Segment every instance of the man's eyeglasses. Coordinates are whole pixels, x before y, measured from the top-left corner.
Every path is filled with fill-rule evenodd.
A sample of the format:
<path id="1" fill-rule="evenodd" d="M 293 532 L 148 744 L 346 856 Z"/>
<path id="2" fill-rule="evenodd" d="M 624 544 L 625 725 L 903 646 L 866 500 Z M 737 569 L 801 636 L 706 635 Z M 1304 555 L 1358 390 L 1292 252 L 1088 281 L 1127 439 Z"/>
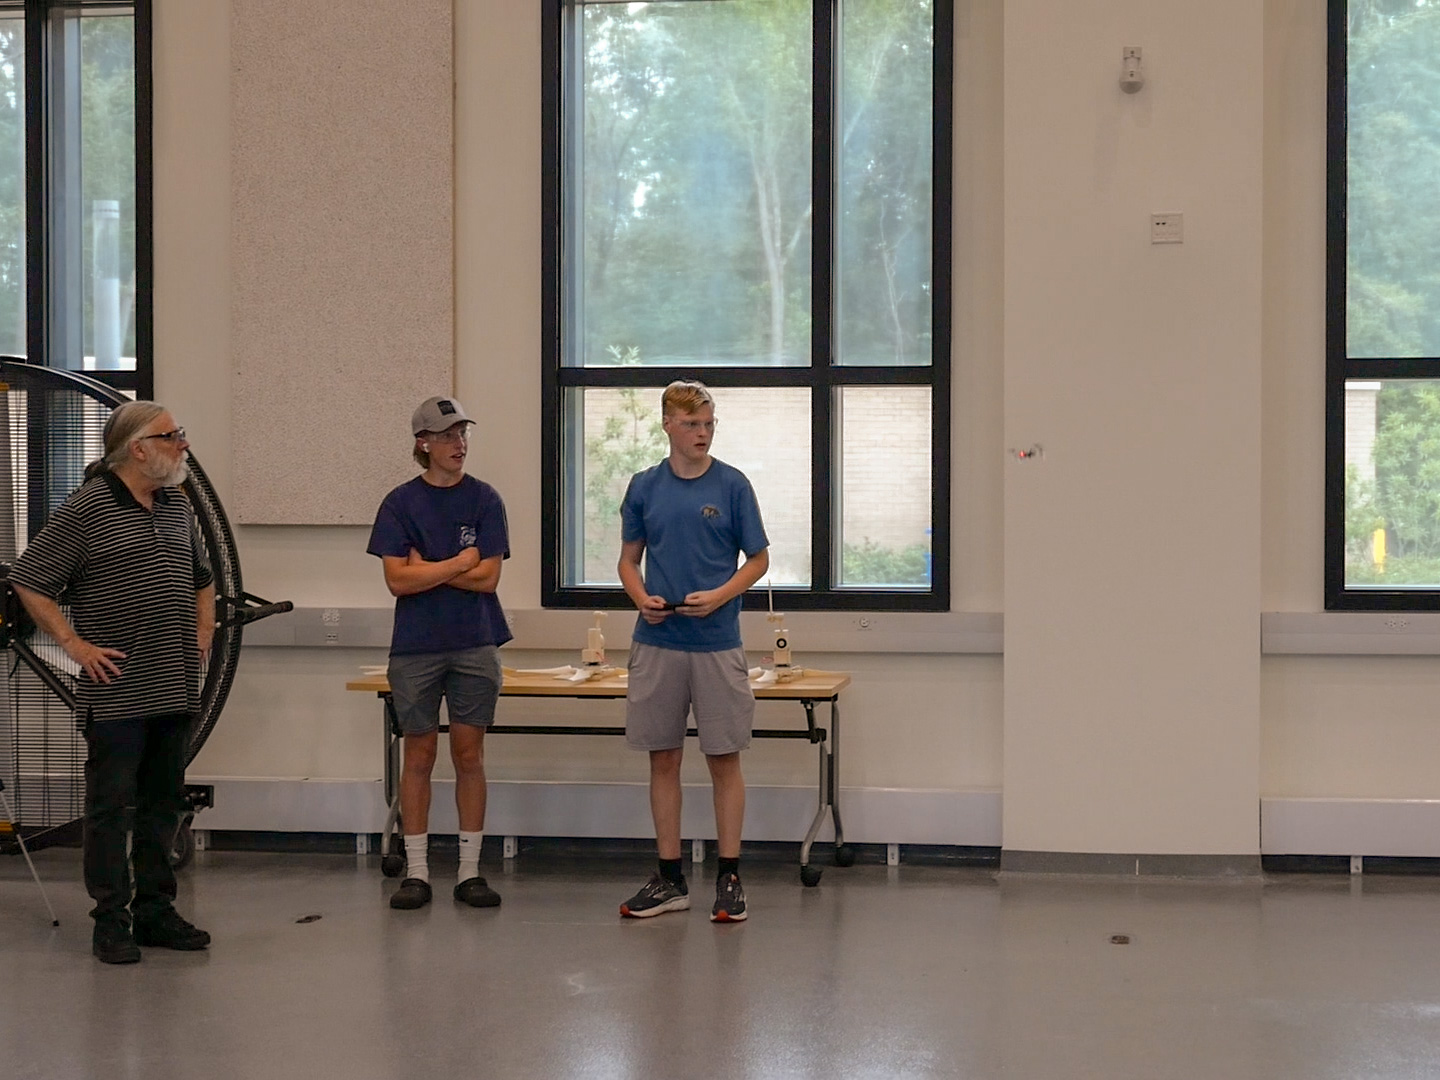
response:
<path id="1" fill-rule="evenodd" d="M 445 444 L 464 442 L 468 439 L 468 428 L 463 427 L 456 429 L 432 434 L 428 436 L 429 441 Z"/>
<path id="2" fill-rule="evenodd" d="M 182 441 L 186 441 L 186 430 L 182 427 L 166 432 L 142 436 L 139 439 L 158 439 L 170 443 Z"/>
<path id="3" fill-rule="evenodd" d="M 689 432 L 694 432 L 702 429 L 708 432 L 712 432 L 718 426 L 718 418 L 706 421 L 692 420 L 681 420 L 677 421 L 679 427 L 683 430 Z"/>

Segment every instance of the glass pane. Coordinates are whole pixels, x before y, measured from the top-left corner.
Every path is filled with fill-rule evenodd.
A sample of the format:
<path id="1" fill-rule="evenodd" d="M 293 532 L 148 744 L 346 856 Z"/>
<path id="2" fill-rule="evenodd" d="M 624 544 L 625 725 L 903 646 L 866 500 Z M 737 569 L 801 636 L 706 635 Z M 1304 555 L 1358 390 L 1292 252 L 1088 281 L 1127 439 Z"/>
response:
<path id="1" fill-rule="evenodd" d="M 1436 199 L 1436 179 L 1440 174 L 1440 68 L 1433 62 L 1440 53 L 1440 5 L 1414 0 L 1369 0 L 1349 4 L 1348 74 L 1347 255 L 1347 348 L 1351 357 L 1440 357 L 1440 263 L 1434 255 L 1440 248 L 1440 199 Z"/>
<path id="2" fill-rule="evenodd" d="M 850 387 L 840 390 L 838 433 L 842 466 L 841 491 L 837 499 L 841 543 L 839 585 L 853 587 L 875 586 L 929 588 L 930 576 L 932 433 L 931 388 L 897 386 L 893 387 Z"/>
<path id="3" fill-rule="evenodd" d="M 836 289 L 837 362 L 850 365 L 927 365 L 931 363 L 933 8 L 932 0 L 848 0 L 842 6 L 839 125 Z"/>
<path id="4" fill-rule="evenodd" d="M 1345 388 L 1345 582 L 1348 587 L 1440 587 L 1440 381 L 1429 380 L 1348 381 Z"/>
<path id="5" fill-rule="evenodd" d="M 635 389 L 589 388 L 566 391 L 565 410 L 564 504 L 567 508 L 562 537 L 566 586 L 619 584 L 615 569 L 620 549 L 620 507 L 630 476 L 668 456 L 668 440 L 661 427 L 660 386 Z M 746 474 L 755 490 L 770 543 L 770 580 L 775 586 L 810 584 L 811 487 L 810 398 L 807 389 L 713 389 L 718 425 L 711 453 Z"/>
<path id="6" fill-rule="evenodd" d="M 51 80 L 52 231 L 57 255 L 52 271 L 55 298 L 51 335 L 54 366 L 92 370 L 133 370 L 135 366 L 135 94 L 134 21 L 130 14 L 72 13 L 51 27 L 53 64 Z"/>
<path id="7" fill-rule="evenodd" d="M 807 365 L 810 351 L 811 23 L 809 0 L 688 0 L 676 3 L 587 4 L 578 14 L 581 38 L 573 79 L 578 99 L 566 148 L 570 192 L 566 363 L 572 365 Z"/>
<path id="8" fill-rule="evenodd" d="M 22 10 L 0 10 L 0 353 L 22 356 L 26 354 L 26 254 L 25 231 L 26 196 L 24 182 L 26 157 L 24 111 L 24 27 Z"/>

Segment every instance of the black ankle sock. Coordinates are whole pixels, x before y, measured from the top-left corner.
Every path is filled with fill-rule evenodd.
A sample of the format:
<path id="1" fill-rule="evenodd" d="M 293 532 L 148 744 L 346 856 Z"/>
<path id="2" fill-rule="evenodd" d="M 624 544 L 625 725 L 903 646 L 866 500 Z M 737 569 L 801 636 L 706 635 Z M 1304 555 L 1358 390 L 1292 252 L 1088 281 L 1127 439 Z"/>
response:
<path id="1" fill-rule="evenodd" d="M 658 860 L 660 874 L 667 882 L 678 883 L 684 880 L 682 870 L 682 859 L 662 859 Z"/>
<path id="2" fill-rule="evenodd" d="M 722 878 L 732 874 L 738 876 L 739 856 L 731 858 L 723 857 L 718 857 L 718 876 Z"/>

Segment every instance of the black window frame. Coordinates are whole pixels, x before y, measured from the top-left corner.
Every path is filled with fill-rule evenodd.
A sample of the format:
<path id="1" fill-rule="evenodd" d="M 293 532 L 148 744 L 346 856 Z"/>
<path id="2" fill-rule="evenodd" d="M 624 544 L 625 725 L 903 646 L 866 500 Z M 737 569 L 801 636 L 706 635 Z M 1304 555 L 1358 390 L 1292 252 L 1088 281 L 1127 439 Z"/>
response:
<path id="1" fill-rule="evenodd" d="M 1440 586 L 1382 587 L 1347 587 L 1345 581 L 1345 394 L 1348 380 L 1440 379 L 1440 357 L 1377 357 L 1353 358 L 1348 355 L 1347 318 L 1348 192 L 1348 90 L 1349 0 L 1328 0 L 1327 155 L 1326 373 L 1324 567 L 1325 610 L 1341 611 L 1440 611 Z"/>
<path id="2" fill-rule="evenodd" d="M 811 586 L 775 586 L 787 610 L 949 611 L 951 594 L 951 371 L 954 22 L 953 0 L 935 0 L 932 121 L 932 240 L 931 357 L 927 366 L 895 367 L 844 366 L 834 362 L 832 342 L 835 148 L 833 144 L 836 20 L 840 0 L 813 0 L 812 177 L 831 177 L 831 181 L 813 184 L 811 260 L 811 359 L 805 367 L 564 367 L 563 285 L 565 241 L 564 136 L 566 94 L 563 46 L 567 9 L 616 0 L 543 0 L 542 33 L 543 316 L 542 321 L 542 607 L 627 609 L 631 603 L 621 588 L 564 586 L 564 460 L 563 397 L 576 387 L 655 387 L 680 378 L 700 378 L 711 387 L 804 388 L 811 394 Z M 836 452 L 834 399 L 839 388 L 847 387 L 926 386 L 931 388 L 931 549 L 929 589 L 835 586 L 833 562 L 837 529 L 833 511 L 841 463 Z M 745 596 L 746 609 L 763 609 L 767 601 L 764 590 L 756 587 Z"/>
<path id="3" fill-rule="evenodd" d="M 153 0 L 24 0 L 25 39 L 26 211 L 26 361 L 39 366 L 70 367 L 58 360 L 52 322 L 57 292 L 53 205 L 54 169 L 50 146 L 57 124 L 55 119 L 56 99 L 51 92 L 54 19 L 78 11 L 113 11 L 133 14 L 135 78 L 135 300 L 136 367 L 133 371 L 89 370 L 84 374 L 113 388 L 146 399 L 153 397 L 154 273 L 153 242 Z"/>

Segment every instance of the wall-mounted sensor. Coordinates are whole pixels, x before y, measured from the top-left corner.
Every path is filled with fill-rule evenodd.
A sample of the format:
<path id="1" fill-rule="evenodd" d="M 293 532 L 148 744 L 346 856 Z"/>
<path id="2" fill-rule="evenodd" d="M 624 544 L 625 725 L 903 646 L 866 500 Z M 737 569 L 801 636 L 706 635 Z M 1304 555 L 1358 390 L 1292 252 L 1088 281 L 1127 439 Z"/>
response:
<path id="1" fill-rule="evenodd" d="M 1122 49 L 1122 71 L 1119 82 L 1120 88 L 1127 94 L 1135 94 L 1144 86 L 1145 80 L 1141 64 L 1141 48 L 1136 46 L 1127 46 Z"/>

